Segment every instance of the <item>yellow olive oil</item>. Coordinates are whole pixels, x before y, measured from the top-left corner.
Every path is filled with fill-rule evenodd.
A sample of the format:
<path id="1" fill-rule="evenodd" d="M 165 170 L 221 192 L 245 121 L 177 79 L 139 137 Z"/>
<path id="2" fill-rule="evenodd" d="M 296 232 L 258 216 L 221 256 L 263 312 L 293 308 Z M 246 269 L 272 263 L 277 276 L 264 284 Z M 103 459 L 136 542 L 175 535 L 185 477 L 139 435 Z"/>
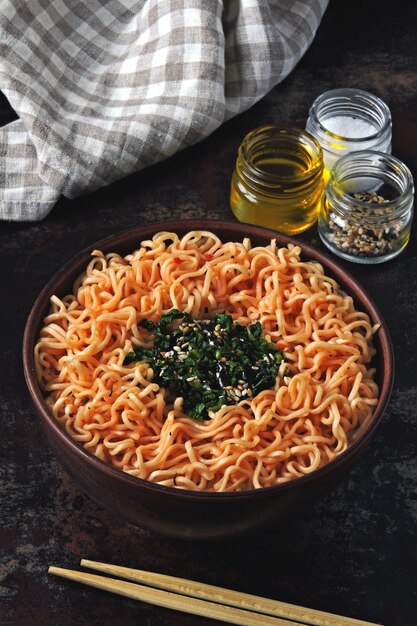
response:
<path id="1" fill-rule="evenodd" d="M 276 126 L 265 126 L 248 134 L 239 149 L 235 170 L 232 177 L 230 201 L 231 208 L 238 221 L 264 226 L 292 235 L 302 232 L 314 224 L 317 218 L 324 189 L 322 153 L 319 144 L 305 131 Z"/>

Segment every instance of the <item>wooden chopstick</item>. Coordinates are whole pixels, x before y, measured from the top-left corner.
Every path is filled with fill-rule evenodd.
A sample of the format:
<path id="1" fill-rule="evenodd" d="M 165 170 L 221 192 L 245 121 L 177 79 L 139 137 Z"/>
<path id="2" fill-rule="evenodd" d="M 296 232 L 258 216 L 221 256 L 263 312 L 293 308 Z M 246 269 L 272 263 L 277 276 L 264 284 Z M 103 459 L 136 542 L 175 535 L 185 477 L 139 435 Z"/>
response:
<path id="1" fill-rule="evenodd" d="M 216 619 L 243 626 L 280 626 L 310 625 L 319 626 L 379 626 L 369 622 L 316 610 L 201 583 L 186 579 L 83 559 L 81 565 L 98 571 L 155 587 L 157 589 L 91 574 L 53 567 L 48 568 L 50 573 L 68 578 L 153 604 Z"/>
<path id="2" fill-rule="evenodd" d="M 282 626 L 305 626 L 301 623 L 255 613 L 237 608 L 198 599 L 120 580 L 51 566 L 47 572 L 53 574 L 121 595 L 155 605 L 222 621 L 243 626 Z"/>
<path id="3" fill-rule="evenodd" d="M 216 586 L 190 580 L 147 571 L 82 559 L 81 565 L 88 568 L 105 573 L 173 592 L 251 611 L 295 621 L 298 620 L 308 625 L 312 624 L 316 626 L 379 626 L 352 618 L 339 616 L 326 612 L 315 610 L 254 595 L 223 588 Z"/>

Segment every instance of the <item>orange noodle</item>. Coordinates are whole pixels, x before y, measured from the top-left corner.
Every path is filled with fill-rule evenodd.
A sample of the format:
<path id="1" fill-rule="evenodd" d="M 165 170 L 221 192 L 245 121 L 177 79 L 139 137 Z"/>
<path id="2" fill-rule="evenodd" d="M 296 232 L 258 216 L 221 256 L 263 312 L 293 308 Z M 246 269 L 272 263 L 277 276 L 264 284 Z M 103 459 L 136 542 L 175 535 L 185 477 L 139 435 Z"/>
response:
<path id="1" fill-rule="evenodd" d="M 133 476 L 181 489 L 229 492 L 275 485 L 311 473 L 344 452 L 360 426 L 369 419 L 379 398 L 374 369 L 369 365 L 373 355 L 372 338 L 377 329 L 366 314 L 355 309 L 353 301 L 317 262 L 300 260 L 301 249 L 293 244 L 280 248 L 273 239 L 268 246 L 252 246 L 250 240 L 223 243 L 214 233 L 194 230 L 181 237 L 171 232 L 159 232 L 127 257 L 94 251 L 85 272 L 75 281 L 73 293 L 62 298 L 52 296 L 50 313 L 45 319 L 35 351 L 38 380 L 53 415 L 69 435 L 97 457 Z M 207 319 L 222 311 L 244 326 L 259 320 L 265 338 L 282 350 L 284 358 L 273 388 L 209 414 L 211 419 L 201 422 L 191 419 L 182 411 L 182 398 L 175 398 L 153 381 L 153 370 L 144 361 L 124 365 L 125 355 L 139 346 L 149 347 L 150 335 L 137 325 L 144 317 L 156 321 L 173 308 L 190 313 L 194 319 Z"/>

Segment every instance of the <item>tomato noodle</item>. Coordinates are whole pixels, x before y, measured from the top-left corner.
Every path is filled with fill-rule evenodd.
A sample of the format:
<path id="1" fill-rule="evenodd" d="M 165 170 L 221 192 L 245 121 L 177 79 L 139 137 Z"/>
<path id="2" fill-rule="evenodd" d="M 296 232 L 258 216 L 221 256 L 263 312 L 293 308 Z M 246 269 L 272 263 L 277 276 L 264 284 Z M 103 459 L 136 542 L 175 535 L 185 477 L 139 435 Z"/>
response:
<path id="1" fill-rule="evenodd" d="M 249 238 L 239 242 L 222 242 L 214 233 L 193 230 L 181 237 L 172 232 L 159 232 L 127 257 L 95 250 L 85 272 L 75 281 L 73 293 L 61 299 L 54 295 L 34 352 L 38 380 L 53 416 L 72 437 L 100 459 L 132 475 L 167 486 L 193 490 L 230 491 L 267 487 L 300 477 L 328 463 L 347 448 L 359 427 L 369 420 L 378 401 L 378 389 L 370 362 L 375 352 L 371 341 L 376 329 L 366 313 L 356 310 L 352 297 L 343 292 L 333 278 L 326 276 L 320 263 L 301 260 L 301 249 L 293 244 L 279 248 L 273 239 L 268 246 L 252 246 Z M 217 312 L 227 312 L 240 325 L 260 321 L 265 337 L 284 352 L 275 387 L 210 414 L 211 419 L 199 423 L 182 412 L 182 398 L 174 398 L 152 380 L 152 369 L 145 363 L 124 364 L 125 355 L 138 346 L 149 347 L 149 335 L 136 325 L 143 317 L 156 322 L 173 307 L 190 313 L 196 320 L 211 317 Z"/>

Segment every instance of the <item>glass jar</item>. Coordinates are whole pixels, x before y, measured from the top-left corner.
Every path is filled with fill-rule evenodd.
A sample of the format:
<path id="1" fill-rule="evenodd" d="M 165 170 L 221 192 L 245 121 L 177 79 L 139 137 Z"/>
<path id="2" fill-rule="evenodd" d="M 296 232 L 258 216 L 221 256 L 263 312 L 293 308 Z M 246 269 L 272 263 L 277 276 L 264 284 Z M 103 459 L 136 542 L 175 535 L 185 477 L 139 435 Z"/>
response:
<path id="1" fill-rule="evenodd" d="M 352 88 L 346 88 L 327 91 L 318 97 L 311 106 L 306 126 L 307 131 L 315 137 L 322 147 L 326 181 L 333 166 L 339 158 L 350 152 L 361 150 L 374 150 L 387 153 L 391 153 L 392 123 L 390 110 L 380 98 L 368 92 Z"/>
<path id="2" fill-rule="evenodd" d="M 230 201 L 231 209 L 239 221 L 268 227 L 292 235 L 304 231 L 316 222 L 324 189 L 322 151 L 319 144 L 310 134 L 303 130 L 273 125 L 267 125 L 251 131 L 244 139 L 239 148 L 235 169 L 232 177 Z"/>
<path id="3" fill-rule="evenodd" d="M 318 222 L 318 231 L 323 242 L 333 253 L 347 260 L 365 264 L 373 264 L 383 262 L 396 256 L 403 250 L 409 241 L 413 212 L 414 183 L 411 173 L 407 166 L 395 157 L 376 151 L 359 151 L 348 154 L 338 160 L 331 172 L 324 196 Z"/>

